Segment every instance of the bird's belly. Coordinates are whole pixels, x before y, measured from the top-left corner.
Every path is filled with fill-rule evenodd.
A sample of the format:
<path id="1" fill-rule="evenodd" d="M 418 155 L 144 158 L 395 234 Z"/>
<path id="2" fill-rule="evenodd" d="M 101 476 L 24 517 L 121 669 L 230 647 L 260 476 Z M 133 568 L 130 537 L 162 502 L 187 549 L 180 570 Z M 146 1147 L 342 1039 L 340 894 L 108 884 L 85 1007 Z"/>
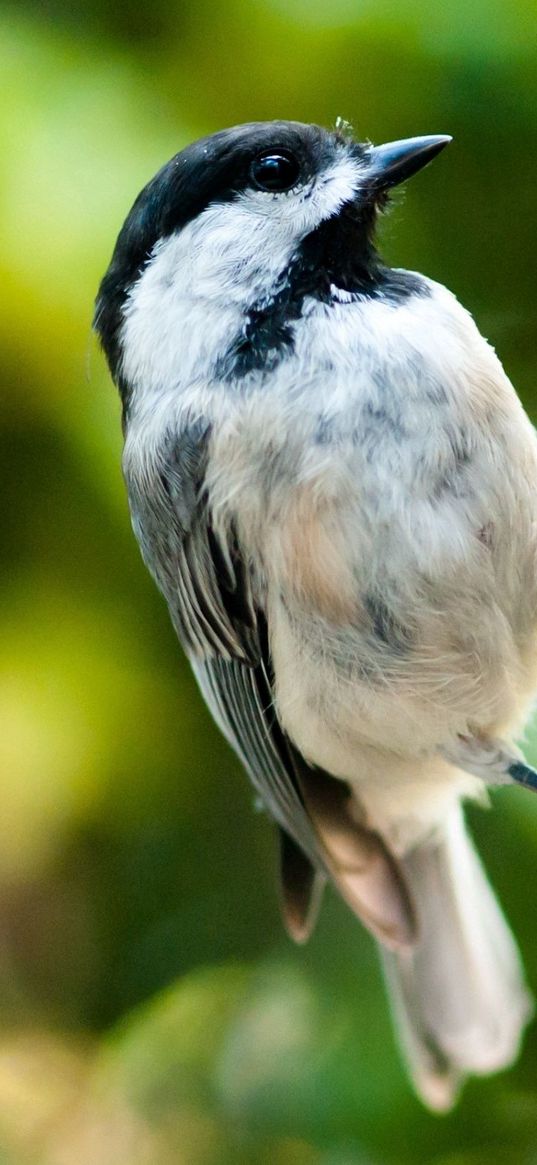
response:
<path id="1" fill-rule="evenodd" d="M 349 626 L 345 629 L 322 626 L 324 620 L 314 618 L 290 619 L 285 610 L 271 611 L 271 642 L 278 713 L 288 734 L 308 760 L 348 779 L 357 776 L 357 755 L 362 748 L 376 748 L 409 758 L 421 757 L 449 744 L 459 733 L 474 731 L 490 732 L 493 726 L 511 721 L 517 699 L 511 680 L 517 668 L 511 644 L 507 644 L 504 656 L 492 644 L 485 645 L 480 655 L 476 649 L 478 632 L 465 647 L 461 634 L 458 644 L 439 641 L 444 629 L 439 628 L 438 647 L 423 643 L 393 649 L 382 640 L 377 647 L 369 631 Z"/>
<path id="2" fill-rule="evenodd" d="M 285 611 L 273 612 L 271 644 L 275 674 L 275 696 L 278 715 L 289 737 L 310 763 L 348 782 L 355 798 L 358 812 L 387 839 L 394 852 L 403 855 L 445 819 L 457 798 L 481 796 L 481 782 L 450 765 L 440 756 L 439 747 L 467 728 L 469 710 L 479 717 L 478 699 L 471 702 L 470 683 L 462 661 L 458 670 L 452 665 L 443 690 L 420 663 L 388 666 L 384 654 L 379 654 L 375 673 L 371 650 L 360 633 L 347 630 L 345 646 L 340 650 L 329 636 L 324 637 L 319 625 L 309 628 L 313 641 L 308 636 L 308 629 L 290 621 Z M 505 699 L 505 690 L 487 693 L 490 701 Z"/>
<path id="3" fill-rule="evenodd" d="M 326 514 L 309 512 L 303 498 L 289 521 L 278 526 L 277 545 L 272 541 L 269 571 L 269 622 L 278 713 L 287 733 L 309 761 L 341 777 L 356 781 L 367 750 L 380 750 L 415 762 L 448 746 L 460 733 L 498 734 L 516 730 L 526 711 L 528 694 L 536 680 L 529 673 L 508 613 L 502 603 L 490 550 L 480 539 L 478 524 L 454 509 L 445 519 L 446 537 L 438 539 L 443 517 L 436 512 L 434 534 L 421 514 L 405 528 L 381 520 L 374 531 L 365 529 L 351 512 L 337 506 L 338 521 L 331 522 Z"/>
<path id="4" fill-rule="evenodd" d="M 537 478 L 537 450 L 534 434 L 500 372 L 495 413 L 486 406 L 483 385 L 499 374 L 494 358 L 481 352 L 473 377 L 468 376 L 465 345 L 450 347 L 452 365 L 440 367 L 427 330 L 422 328 L 409 362 L 407 336 L 391 337 L 383 366 L 378 369 L 350 309 L 345 332 L 353 376 L 330 374 L 328 356 L 337 367 L 330 320 L 326 320 L 326 351 L 315 350 L 315 368 L 322 363 L 322 377 L 289 383 L 293 366 L 284 365 L 270 393 L 236 399 L 235 415 L 214 426 L 207 486 L 214 514 L 231 522 L 259 584 L 268 619 L 278 715 L 290 737 L 309 760 L 348 780 L 358 779 L 363 749 L 383 750 L 416 763 L 469 730 L 499 733 L 518 729 L 537 678 L 521 656 L 537 658 L 534 640 L 537 604 L 535 577 L 537 510 L 532 482 Z M 397 328 L 400 312 L 382 313 L 387 329 Z"/>

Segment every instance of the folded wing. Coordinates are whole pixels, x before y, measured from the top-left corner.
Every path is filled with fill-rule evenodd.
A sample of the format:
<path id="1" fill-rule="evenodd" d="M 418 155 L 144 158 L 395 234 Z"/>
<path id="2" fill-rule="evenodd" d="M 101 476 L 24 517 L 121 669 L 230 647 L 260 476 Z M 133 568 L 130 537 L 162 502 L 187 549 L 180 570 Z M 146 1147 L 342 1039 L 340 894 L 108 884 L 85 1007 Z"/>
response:
<path id="1" fill-rule="evenodd" d="M 281 829 L 280 868 L 282 887 L 282 913 L 289 933 L 300 942 L 308 936 L 314 924 L 322 886 L 329 876 L 354 912 L 379 940 L 392 949 L 407 946 L 415 937 L 414 913 L 401 871 L 379 836 L 356 819 L 345 784 L 308 765 L 284 733 L 274 704 L 270 635 L 266 622 L 263 595 L 256 592 L 256 579 L 233 528 L 215 528 L 204 484 L 210 430 L 200 423 L 167 437 L 158 455 L 158 473 L 134 473 L 125 466 L 134 526 L 145 560 L 167 601 L 173 622 L 212 714 L 247 771 L 263 805 Z"/>

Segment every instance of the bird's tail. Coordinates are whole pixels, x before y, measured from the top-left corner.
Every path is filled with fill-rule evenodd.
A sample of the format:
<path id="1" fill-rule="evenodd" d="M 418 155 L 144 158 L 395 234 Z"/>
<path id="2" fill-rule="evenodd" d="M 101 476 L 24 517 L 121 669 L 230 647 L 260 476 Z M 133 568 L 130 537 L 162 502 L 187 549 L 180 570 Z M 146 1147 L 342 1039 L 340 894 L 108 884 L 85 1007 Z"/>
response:
<path id="1" fill-rule="evenodd" d="M 524 1026 L 532 1012 L 532 1001 L 525 986 L 519 952 L 465 828 L 461 808 L 454 809 L 441 836 L 416 849 L 402 863 L 418 916 L 419 938 L 416 946 L 394 953 L 383 948 L 383 960 L 399 1038 L 416 1090 L 426 1105 L 438 1111 L 450 1109 L 466 1074 L 489 1074 L 508 1066 L 516 1056 Z"/>

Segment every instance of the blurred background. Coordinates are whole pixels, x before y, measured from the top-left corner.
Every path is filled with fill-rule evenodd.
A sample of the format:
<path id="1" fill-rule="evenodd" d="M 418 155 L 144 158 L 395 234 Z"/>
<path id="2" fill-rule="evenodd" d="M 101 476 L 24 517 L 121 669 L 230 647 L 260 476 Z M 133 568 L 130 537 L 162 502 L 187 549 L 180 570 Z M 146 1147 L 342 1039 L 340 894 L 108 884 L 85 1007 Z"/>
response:
<path id="1" fill-rule="evenodd" d="M 194 137 L 243 120 L 286 117 L 332 124 L 340 114 L 373 141 L 448 131 L 456 140 L 441 160 L 414 181 L 383 227 L 383 252 L 391 262 L 424 271 L 454 289 L 496 347 L 530 412 L 537 414 L 536 368 L 537 18 L 532 0 L 249 0 L 109 4 L 106 0 L 18 0 L 0 6 L 1 167 L 0 329 L 4 368 L 0 407 L 1 552 L 0 717 L 0 1165 L 405 1165 L 534 1165 L 537 1161 L 537 1028 L 530 1029 L 520 1062 L 508 1075 L 469 1085 L 456 1112 L 442 1119 L 424 1113 L 410 1091 L 395 1050 L 373 943 L 330 893 L 309 947 L 293 949 L 277 917 L 271 827 L 254 809 L 248 783 L 209 719 L 175 641 L 163 603 L 142 566 L 130 528 L 120 471 L 119 404 L 91 332 L 92 301 L 123 218 L 138 191 L 164 161 Z M 516 790 L 496 794 L 493 814 L 471 811 L 472 829 L 521 943 L 530 981 L 537 990 L 537 799 Z M 527 754 L 537 756 L 530 727 Z"/>

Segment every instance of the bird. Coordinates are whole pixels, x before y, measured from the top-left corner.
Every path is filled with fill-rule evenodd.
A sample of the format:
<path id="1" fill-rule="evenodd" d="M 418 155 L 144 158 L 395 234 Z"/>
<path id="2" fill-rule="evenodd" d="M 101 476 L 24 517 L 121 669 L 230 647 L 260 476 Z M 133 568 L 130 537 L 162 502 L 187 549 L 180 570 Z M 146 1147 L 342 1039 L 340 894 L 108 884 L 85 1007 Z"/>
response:
<path id="1" fill-rule="evenodd" d="M 278 837 L 281 912 L 289 935 L 300 944 L 312 934 L 325 884 L 331 883 L 378 944 L 402 1056 L 417 1096 L 434 1112 L 451 1109 L 467 1076 L 494 1073 L 513 1063 L 533 1007 L 518 948 L 464 824 L 464 801 L 486 802 L 489 785 L 537 785 L 537 776 L 517 747 L 537 686 L 537 436 L 493 349 L 451 292 L 427 276 L 385 264 L 376 245 L 376 227 L 396 188 L 432 161 L 452 139 L 433 134 L 377 145 L 359 139 L 342 120 L 332 128 L 277 119 L 225 128 L 182 148 L 144 187 L 126 218 L 97 295 L 94 325 L 123 405 L 123 469 L 135 535 L 214 719 L 245 769 Z"/>

